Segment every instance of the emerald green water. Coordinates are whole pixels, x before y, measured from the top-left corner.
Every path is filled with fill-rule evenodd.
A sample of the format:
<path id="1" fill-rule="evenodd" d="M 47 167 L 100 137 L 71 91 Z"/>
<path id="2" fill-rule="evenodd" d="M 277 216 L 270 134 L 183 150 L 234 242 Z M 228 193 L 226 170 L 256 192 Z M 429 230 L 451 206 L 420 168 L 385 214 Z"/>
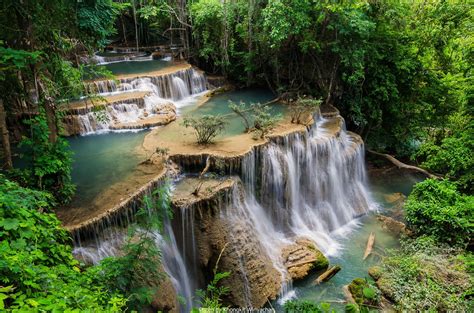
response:
<path id="1" fill-rule="evenodd" d="M 197 107 L 184 107 L 181 111 L 182 115 L 200 116 L 205 115 L 224 115 L 227 123 L 225 130 L 218 138 L 236 135 L 243 133 L 245 129 L 245 126 L 242 119 L 229 108 L 229 101 L 237 103 L 243 102 L 247 104 L 254 103 L 267 103 L 275 98 L 274 94 L 269 90 L 265 89 L 256 89 L 250 88 L 227 92 L 214 96 L 201 106 Z M 270 104 L 270 111 L 273 116 L 284 115 L 288 108 L 284 105 L 279 103 Z"/>
<path id="2" fill-rule="evenodd" d="M 116 75 L 138 74 L 148 72 L 160 70 L 173 65 L 173 63 L 168 61 L 158 60 L 147 60 L 143 61 L 127 61 L 111 63 L 102 65 Z"/>
<path id="3" fill-rule="evenodd" d="M 83 206 L 89 203 L 109 186 L 126 178 L 141 160 L 135 151 L 142 143 L 148 131 L 144 130 L 137 132 L 114 132 L 84 136 L 72 137 L 68 139 L 71 149 L 74 153 L 73 162 L 72 178 L 77 187 L 76 195 L 73 201 L 73 205 Z M 182 114 L 202 115 L 207 114 L 228 114 L 232 112 L 228 107 L 228 100 L 236 101 L 252 102 L 266 102 L 274 98 L 271 92 L 261 89 L 247 89 L 222 94 L 212 98 L 202 106 L 198 107 L 194 106 L 184 107 Z M 244 127 L 239 117 L 233 113 L 226 118 L 229 123 L 221 136 L 228 136 L 243 133 Z M 284 106 L 276 104 L 272 106 L 272 113 L 277 114 L 284 112 Z"/>
<path id="4" fill-rule="evenodd" d="M 382 228 L 381 222 L 377 220 L 376 214 L 379 213 L 390 215 L 393 205 L 385 201 L 384 195 L 399 192 L 408 195 L 415 183 L 421 181 L 423 178 L 416 175 L 405 173 L 395 173 L 392 175 L 387 175 L 371 178 L 370 188 L 375 201 L 380 205 L 380 211 L 372 213 L 357 220 L 358 226 L 354 225 L 351 231 L 350 226 L 346 233 L 334 234 L 334 236 L 338 238 L 342 248 L 338 255 L 329 258 L 331 264 L 339 264 L 342 269 L 332 279 L 325 283 L 316 286 L 314 282 L 320 273 L 316 273 L 308 277 L 303 281 L 294 283 L 294 291 L 298 300 L 307 300 L 317 302 L 329 302 L 336 311 L 344 311 L 344 302 L 345 298 L 342 287 L 349 284 L 352 280 L 359 277 L 371 279 L 368 274 L 368 269 L 372 266 L 379 264 L 383 256 L 387 255 L 390 250 L 395 251 L 399 246 L 399 240 L 393 235 Z M 368 238 L 371 232 L 375 232 L 375 242 L 372 254 L 365 261 L 363 258 Z M 283 312 L 283 306 L 276 301 L 273 305 L 279 312 Z"/>
<path id="5" fill-rule="evenodd" d="M 111 133 L 96 135 L 81 136 L 69 138 L 70 147 L 74 153 L 73 160 L 72 178 L 77 187 L 76 194 L 72 204 L 83 206 L 93 200 L 99 193 L 103 191 L 109 186 L 123 179 L 134 170 L 136 166 L 141 160 L 136 150 L 142 143 L 144 138 L 148 131 L 134 132 Z"/>
<path id="6" fill-rule="evenodd" d="M 106 57 L 112 57 L 127 56 L 131 56 L 135 55 L 135 53 L 131 53 L 113 52 L 106 51 L 102 52 L 96 53 L 97 56 Z"/>

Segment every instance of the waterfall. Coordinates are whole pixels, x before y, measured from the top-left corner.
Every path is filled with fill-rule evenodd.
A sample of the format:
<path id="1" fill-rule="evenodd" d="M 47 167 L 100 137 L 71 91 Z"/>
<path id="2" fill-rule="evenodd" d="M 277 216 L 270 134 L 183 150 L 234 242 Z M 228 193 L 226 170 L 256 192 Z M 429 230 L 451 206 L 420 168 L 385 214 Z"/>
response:
<path id="1" fill-rule="evenodd" d="M 298 238 L 309 238 L 326 256 L 335 255 L 342 249 L 338 242 L 343 231 L 356 224 L 356 218 L 375 208 L 368 191 L 364 157 L 364 146 L 360 136 L 346 131 L 343 119 L 338 116 L 334 118 L 318 118 L 316 123 L 308 130 L 271 138 L 268 143 L 255 147 L 240 159 L 239 173 L 231 172 L 234 182 L 222 198 L 205 201 L 196 206 L 177 207 L 172 228 L 170 221 L 165 221 L 164 234 L 154 234 L 155 240 L 162 250 L 164 267 L 170 278 L 177 293 L 186 299 L 188 312 L 196 288 L 202 287 L 200 277 L 213 266 L 213 261 L 224 249 L 219 244 L 225 241 L 225 251 L 222 260 L 229 268 L 218 268 L 223 271 L 231 270 L 234 280 L 231 289 L 239 290 L 241 306 L 259 306 L 266 302 L 254 296 L 255 290 L 262 287 L 261 283 L 274 283 L 265 277 L 268 262 L 271 269 L 269 276 L 277 277 L 273 286 L 280 287 L 280 296 L 282 301 L 289 299 L 295 295 L 282 255 L 282 249 L 296 242 Z M 105 256 L 118 254 L 117 248 L 121 239 L 115 232 L 107 233 L 90 246 L 76 245 L 75 253 L 96 263 Z"/>
<path id="2" fill-rule="evenodd" d="M 125 78 L 118 80 L 104 80 L 91 82 L 86 86 L 89 91 L 103 97 L 111 96 L 135 92 L 147 92 L 147 97 L 116 101 L 104 106 L 104 110 L 97 111 L 89 110 L 72 110 L 70 118 L 75 119 L 74 125 L 79 125 L 78 129 L 72 129 L 70 133 L 88 134 L 112 130 L 137 129 L 160 125 L 170 120 L 175 113 L 175 109 L 191 104 L 193 97 L 207 90 L 207 81 L 205 76 L 191 67 L 168 74 L 147 77 Z M 164 121 L 152 120 L 157 114 L 166 117 Z"/>
<path id="3" fill-rule="evenodd" d="M 157 96 L 167 99 L 180 100 L 190 95 L 202 92 L 207 89 L 207 81 L 202 73 L 192 68 L 188 68 L 167 74 L 152 76 L 147 76 L 131 78 L 124 78 L 120 79 L 118 84 L 113 80 L 100 80 L 87 83 L 86 88 L 91 93 L 97 92 L 99 96 L 105 96 L 114 95 L 126 91 L 146 91 L 155 92 Z"/>
<path id="4" fill-rule="evenodd" d="M 321 119 L 308 132 L 291 134 L 279 139 L 274 140 L 260 149 L 256 149 L 243 158 L 241 178 L 243 187 L 234 186 L 232 202 L 222 218 L 229 219 L 231 225 L 246 225 L 258 239 L 263 249 L 282 276 L 282 287 L 280 295 L 286 300 L 294 296 L 281 255 L 282 248 L 292 243 L 297 238 L 307 238 L 314 242 L 325 255 L 335 255 L 341 248 L 337 241 L 338 233 L 354 224 L 354 219 L 374 207 L 367 189 L 363 143 L 359 136 L 345 131 L 343 120 L 338 118 L 339 126 L 337 132 L 332 124 L 334 120 Z"/>

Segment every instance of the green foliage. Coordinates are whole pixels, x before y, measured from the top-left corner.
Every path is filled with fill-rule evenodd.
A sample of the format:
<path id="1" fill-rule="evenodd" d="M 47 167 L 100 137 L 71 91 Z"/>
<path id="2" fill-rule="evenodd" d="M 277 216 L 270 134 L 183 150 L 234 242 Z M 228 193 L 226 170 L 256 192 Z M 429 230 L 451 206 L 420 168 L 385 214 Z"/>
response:
<path id="1" fill-rule="evenodd" d="M 247 104 L 242 101 L 238 104 L 234 102 L 230 101 L 229 102 L 229 108 L 240 117 L 241 117 L 244 123 L 245 127 L 245 132 L 249 132 L 251 127 L 251 121 L 253 109 L 254 104 L 247 105 Z"/>
<path id="2" fill-rule="evenodd" d="M 102 48 L 109 42 L 108 37 L 117 33 L 114 27 L 115 19 L 119 13 L 119 9 L 121 9 L 120 4 L 116 4 L 111 0 L 97 0 L 93 1 L 83 1 L 78 4 L 78 14 L 77 12 L 79 30 L 82 32 L 82 36 L 92 45 L 98 48 Z"/>
<path id="3" fill-rule="evenodd" d="M 21 179 L 27 186 L 51 192 L 59 202 L 64 203 L 68 202 L 74 193 L 75 187 L 72 183 L 71 178 L 71 173 L 72 155 L 66 140 L 62 138 L 53 143 L 49 141 L 49 131 L 43 111 L 42 113 L 28 121 L 31 137 L 24 137 L 20 146 L 25 152 L 23 156 L 29 164 L 25 169 L 15 173 L 20 175 Z"/>
<path id="4" fill-rule="evenodd" d="M 224 279 L 230 276 L 230 272 L 216 272 L 211 282 L 207 286 L 206 290 L 197 290 L 197 295 L 200 299 L 201 307 L 205 310 L 209 310 L 209 312 L 217 312 L 223 308 L 222 303 L 222 297 L 229 293 L 229 287 L 223 286 L 219 286 L 219 282 Z"/>
<path id="5" fill-rule="evenodd" d="M 291 122 L 294 123 L 300 124 L 306 121 L 311 118 L 314 113 L 319 107 L 322 101 L 320 99 L 306 98 L 301 98 L 296 101 L 291 103 L 290 106 Z"/>
<path id="6" fill-rule="evenodd" d="M 474 187 L 474 159 L 472 156 L 474 153 L 474 122 L 468 113 L 461 114 L 454 114 L 449 118 L 448 127 L 444 132 L 439 131 L 424 142 L 414 156 L 418 160 L 423 160 L 421 166 L 435 172 L 445 175 L 456 182 L 463 191 L 472 192 Z"/>
<path id="7" fill-rule="evenodd" d="M 216 136 L 224 130 L 227 123 L 222 116 L 218 115 L 204 115 L 197 117 L 184 117 L 183 120 L 182 125 L 186 127 L 186 128 L 190 127 L 194 129 L 198 145 L 199 144 L 210 144 L 214 140 Z"/>
<path id="8" fill-rule="evenodd" d="M 104 259 L 99 266 L 92 267 L 90 271 L 97 281 L 99 285 L 106 285 L 110 293 L 117 293 L 126 295 L 128 300 L 128 307 L 133 309 L 140 310 L 142 306 L 151 304 L 159 284 L 165 276 L 161 263 L 161 252 L 158 247 L 156 241 L 159 240 L 165 240 L 158 235 L 163 229 L 163 222 L 171 218 L 172 214 L 170 206 L 170 185 L 167 183 L 154 191 L 150 197 L 146 196 L 143 200 L 143 206 L 136 214 L 136 223 L 129 226 L 129 233 L 122 249 L 123 255 Z"/>
<path id="9" fill-rule="evenodd" d="M 245 127 L 245 132 L 254 132 L 254 139 L 264 138 L 275 126 L 281 119 L 281 115 L 273 116 L 270 111 L 271 109 L 269 105 L 262 104 L 258 103 L 252 103 L 248 105 L 242 101 L 238 105 L 230 100 L 229 108 L 240 117 L 241 117 L 244 123 Z"/>
<path id="10" fill-rule="evenodd" d="M 456 185 L 446 180 L 440 180 L 428 179 L 415 185 L 405 204 L 406 218 L 409 227 L 413 229 L 417 235 L 427 235 L 435 237 L 438 241 L 456 245 L 463 245 L 468 244 L 471 237 L 474 232 L 474 226 L 472 222 L 474 219 L 474 197 L 460 194 L 456 189 Z"/>
<path id="11" fill-rule="evenodd" d="M 93 278 L 88 272 L 82 273 L 78 266 L 78 262 L 72 257 L 69 234 L 61 227 L 59 221 L 54 214 L 48 213 L 53 203 L 53 199 L 50 194 L 20 187 L 16 184 L 0 176 L 0 285 L 0 308 L 6 311 L 35 312 L 46 311 L 61 312 L 68 311 L 95 312 L 99 311 L 110 312 L 120 312 L 125 306 L 126 300 L 118 294 L 107 292 L 103 285 L 93 283 Z"/>
<path id="12" fill-rule="evenodd" d="M 359 278 L 355 278 L 348 286 L 349 290 L 356 303 L 346 306 L 346 312 L 369 312 L 371 308 L 377 308 L 379 301 L 379 293 L 377 289 L 373 286 L 365 279 Z"/>
<path id="13" fill-rule="evenodd" d="M 284 303 L 284 313 L 300 313 L 304 312 L 313 313 L 322 313 L 337 312 L 331 308 L 330 304 L 326 303 L 316 303 L 312 301 L 304 300 L 291 300 Z"/>
<path id="14" fill-rule="evenodd" d="M 381 276 L 376 283 L 384 294 L 396 303 L 397 310 L 405 312 L 415 311 L 432 312 L 467 312 L 472 305 L 472 284 L 466 259 L 472 259 L 472 254 L 467 254 L 458 249 L 440 245 L 430 237 L 422 237 L 415 240 L 402 241 L 402 249 L 383 261 Z"/>
<path id="15" fill-rule="evenodd" d="M 281 115 L 274 116 L 270 111 L 270 107 L 267 105 L 254 105 L 254 132 L 255 138 L 264 138 L 276 125 L 281 119 Z"/>

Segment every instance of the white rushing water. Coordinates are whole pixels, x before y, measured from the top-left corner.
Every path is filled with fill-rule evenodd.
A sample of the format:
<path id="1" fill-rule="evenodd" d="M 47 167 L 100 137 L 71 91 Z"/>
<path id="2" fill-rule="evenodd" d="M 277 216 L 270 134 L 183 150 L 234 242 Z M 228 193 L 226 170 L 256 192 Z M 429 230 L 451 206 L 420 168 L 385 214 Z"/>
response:
<path id="1" fill-rule="evenodd" d="M 337 239 L 346 234 L 349 229 L 356 225 L 355 218 L 375 208 L 367 188 L 363 143 L 358 136 L 346 132 L 341 118 L 341 130 L 339 135 L 335 135 L 333 127 L 325 128 L 329 121 L 321 119 L 307 133 L 290 135 L 277 142 L 273 142 L 256 152 L 249 154 L 244 160 L 242 166 L 242 181 L 246 190 L 236 186 L 234 190 L 232 209 L 226 211 L 225 217 L 234 224 L 243 223 L 252 229 L 275 267 L 281 274 L 283 283 L 281 295 L 283 301 L 288 300 L 295 295 L 287 278 L 286 271 L 281 255 L 282 248 L 300 237 L 310 238 L 327 257 L 336 254 L 342 249 Z"/>
<path id="2" fill-rule="evenodd" d="M 93 111 L 72 116 L 76 121 L 79 126 L 81 135 L 88 134 L 97 133 L 120 129 L 136 129 L 138 124 L 142 123 L 156 115 L 163 114 L 163 108 L 171 105 L 178 109 L 193 104 L 200 95 L 207 90 L 207 80 L 203 74 L 191 68 L 168 74 L 148 77 L 122 79 L 118 82 L 114 80 L 106 80 L 96 81 L 89 83 L 88 88 L 99 95 L 104 97 L 114 95 L 118 95 L 130 92 L 147 92 L 148 94 L 142 99 L 130 99 L 120 102 L 121 101 L 106 106 L 105 110 Z"/>
<path id="3" fill-rule="evenodd" d="M 246 240 L 256 241 L 259 250 L 253 253 L 265 254 L 280 274 L 282 283 L 280 297 L 282 302 L 292 298 L 295 294 L 281 255 L 282 249 L 302 237 L 312 240 L 326 256 L 336 255 L 341 249 L 339 242 L 357 223 L 356 218 L 375 208 L 367 187 L 363 141 L 356 135 L 345 131 L 342 117 L 328 120 L 320 118 L 314 126 L 306 132 L 287 135 L 255 150 L 247 155 L 242 162 L 241 183 L 234 184 L 230 202 L 223 205 L 220 218 L 225 219 L 231 227 L 227 231 L 229 243 L 239 246 L 232 253 L 247 253 L 238 245 L 245 245 Z M 169 221 L 165 221 L 165 231 L 163 235 L 155 233 L 154 238 L 163 253 L 163 264 L 178 294 L 186 299 L 186 304 L 181 308 L 183 312 L 188 311 L 193 301 L 193 296 L 198 284 L 198 252 L 195 237 L 194 212 L 193 208 L 181 208 L 180 234 L 175 235 Z M 78 245 L 73 252 L 95 263 L 106 256 L 117 255 L 121 237 L 116 235 L 103 235 L 99 241 L 88 247 Z M 254 261 L 247 255 L 237 255 L 233 275 L 240 275 L 243 286 L 244 302 L 250 307 L 252 303 L 252 289 L 247 271 L 248 263 Z M 176 236 L 190 240 L 177 244 Z"/>

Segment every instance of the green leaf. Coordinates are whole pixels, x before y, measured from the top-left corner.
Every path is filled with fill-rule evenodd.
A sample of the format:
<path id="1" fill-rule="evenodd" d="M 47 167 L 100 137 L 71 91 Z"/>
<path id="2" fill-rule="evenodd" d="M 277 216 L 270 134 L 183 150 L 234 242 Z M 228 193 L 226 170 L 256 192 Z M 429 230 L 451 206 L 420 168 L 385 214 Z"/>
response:
<path id="1" fill-rule="evenodd" d="M 17 229 L 19 225 L 19 221 L 16 219 L 11 218 L 7 218 L 2 221 L 0 221 L 0 226 L 4 226 L 2 227 L 6 230 L 15 230 Z"/>
<path id="2" fill-rule="evenodd" d="M 363 294 L 365 298 L 370 299 L 370 300 L 375 299 L 376 295 L 375 290 L 371 288 L 366 287 L 366 288 L 363 289 Z"/>

